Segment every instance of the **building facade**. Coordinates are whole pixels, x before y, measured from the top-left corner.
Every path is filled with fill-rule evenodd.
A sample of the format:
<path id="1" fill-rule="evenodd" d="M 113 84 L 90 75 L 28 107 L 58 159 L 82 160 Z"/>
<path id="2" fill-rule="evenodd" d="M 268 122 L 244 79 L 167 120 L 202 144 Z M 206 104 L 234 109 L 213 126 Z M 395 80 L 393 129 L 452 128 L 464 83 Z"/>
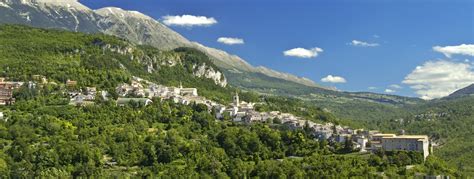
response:
<path id="1" fill-rule="evenodd" d="M 382 147 L 385 151 L 395 151 L 400 150 L 411 151 L 415 151 L 422 152 L 423 154 L 424 160 L 429 154 L 429 140 L 428 136 L 424 135 L 400 135 L 402 136 L 384 137 L 381 139 L 381 143 Z"/>
<path id="2" fill-rule="evenodd" d="M 13 86 L 10 85 L 6 83 L 0 83 L 0 105 L 10 105 L 14 104 L 15 100 L 13 97 Z"/>

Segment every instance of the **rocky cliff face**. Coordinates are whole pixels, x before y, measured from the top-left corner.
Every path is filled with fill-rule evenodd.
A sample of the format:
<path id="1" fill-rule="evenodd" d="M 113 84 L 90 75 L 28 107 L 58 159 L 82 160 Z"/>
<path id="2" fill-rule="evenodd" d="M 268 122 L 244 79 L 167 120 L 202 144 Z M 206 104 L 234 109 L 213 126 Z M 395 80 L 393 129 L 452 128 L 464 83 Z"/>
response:
<path id="1" fill-rule="evenodd" d="M 75 0 L 0 0 L 0 23 L 19 24 L 23 24 L 36 27 L 61 29 L 68 30 L 92 33 L 101 32 L 101 29 L 95 24 L 100 17 L 90 9 Z"/>
<path id="2" fill-rule="evenodd" d="M 37 27 L 65 29 L 68 30 L 93 33 L 100 32 L 124 38 L 136 43 L 150 45 L 163 50 L 170 50 L 179 47 L 190 47 L 198 49 L 208 55 L 219 68 L 229 70 L 233 70 L 244 73 L 260 73 L 270 77 L 281 79 L 309 86 L 318 86 L 313 81 L 285 73 L 280 72 L 263 67 L 254 67 L 239 57 L 218 49 L 207 47 L 195 42 L 191 42 L 179 34 L 152 18 L 136 11 L 128 11 L 118 8 L 109 7 L 96 10 L 92 10 L 81 4 L 76 0 L 0 0 L 0 24 L 5 23 L 24 24 Z M 231 73 L 226 75 L 233 75 Z"/>
<path id="3" fill-rule="evenodd" d="M 146 52 L 136 48 L 133 44 L 129 44 L 126 46 L 113 46 L 109 44 L 100 44 L 103 50 L 107 50 L 113 52 L 123 55 L 129 56 L 129 60 L 136 60 L 145 67 L 148 73 L 153 73 L 159 70 L 162 66 L 173 67 L 179 65 L 184 66 L 185 63 L 190 63 L 183 58 L 179 53 L 169 52 L 165 54 L 146 54 Z M 216 85 L 223 87 L 227 87 L 227 80 L 223 73 L 217 69 L 205 63 L 200 64 L 196 63 L 191 64 L 192 68 L 192 74 L 196 77 L 201 78 L 205 78 L 213 80 Z"/>
<path id="4" fill-rule="evenodd" d="M 227 80 L 224 75 L 224 74 L 219 71 L 218 70 L 208 66 L 205 64 L 201 64 L 203 65 L 193 65 L 193 74 L 198 77 L 204 77 L 210 79 L 211 79 L 217 84 L 223 87 L 227 86 Z"/>

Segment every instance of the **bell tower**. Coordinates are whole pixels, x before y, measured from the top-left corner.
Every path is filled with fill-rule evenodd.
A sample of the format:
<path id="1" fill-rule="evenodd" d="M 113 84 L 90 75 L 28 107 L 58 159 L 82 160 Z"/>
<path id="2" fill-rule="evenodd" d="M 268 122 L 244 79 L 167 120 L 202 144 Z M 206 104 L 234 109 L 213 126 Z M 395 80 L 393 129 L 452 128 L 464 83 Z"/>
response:
<path id="1" fill-rule="evenodd" d="M 233 103 L 235 107 L 239 107 L 240 104 L 238 92 L 236 92 L 234 97 L 233 98 Z"/>

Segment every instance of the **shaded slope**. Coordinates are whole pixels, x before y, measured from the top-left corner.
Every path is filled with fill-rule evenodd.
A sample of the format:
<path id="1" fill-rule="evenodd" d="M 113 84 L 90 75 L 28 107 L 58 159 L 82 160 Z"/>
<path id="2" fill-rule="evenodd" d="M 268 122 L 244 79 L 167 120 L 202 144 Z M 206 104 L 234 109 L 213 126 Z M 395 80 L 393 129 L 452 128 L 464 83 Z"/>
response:
<path id="1" fill-rule="evenodd" d="M 474 95 L 474 84 L 472 84 L 464 88 L 458 90 L 449 95 L 448 98 L 453 98 L 464 97 Z"/>

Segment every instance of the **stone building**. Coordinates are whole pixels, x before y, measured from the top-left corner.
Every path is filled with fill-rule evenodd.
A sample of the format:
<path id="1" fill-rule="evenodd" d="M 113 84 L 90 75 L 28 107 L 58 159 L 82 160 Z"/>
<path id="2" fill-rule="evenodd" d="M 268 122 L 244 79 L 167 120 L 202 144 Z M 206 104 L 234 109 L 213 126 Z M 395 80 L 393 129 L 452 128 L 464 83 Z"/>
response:
<path id="1" fill-rule="evenodd" d="M 15 103 L 15 99 L 13 97 L 13 91 L 14 87 L 8 83 L 0 82 L 0 105 L 11 105 Z"/>
<path id="2" fill-rule="evenodd" d="M 401 135 L 399 136 L 393 136 L 383 137 L 381 140 L 382 148 L 386 151 L 395 151 L 399 150 L 412 151 L 417 151 L 422 153 L 425 160 L 429 153 L 429 140 L 428 136 L 424 135 Z"/>

